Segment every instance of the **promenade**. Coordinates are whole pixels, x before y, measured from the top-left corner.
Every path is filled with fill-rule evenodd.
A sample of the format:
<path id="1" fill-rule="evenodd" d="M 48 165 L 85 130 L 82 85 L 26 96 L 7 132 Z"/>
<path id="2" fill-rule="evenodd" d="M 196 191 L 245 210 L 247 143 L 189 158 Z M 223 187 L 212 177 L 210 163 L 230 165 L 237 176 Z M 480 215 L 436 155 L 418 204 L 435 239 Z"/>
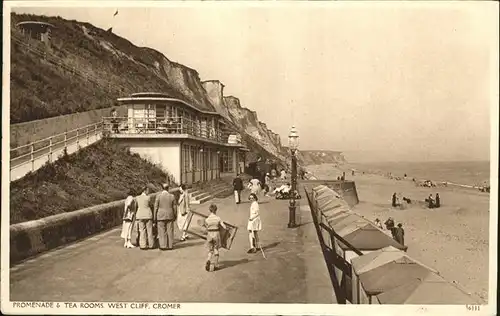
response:
<path id="1" fill-rule="evenodd" d="M 193 209 L 206 210 L 212 201 L 219 207 L 218 214 L 223 220 L 239 227 L 231 250 L 222 249 L 220 259 L 221 271 L 207 272 L 204 268 L 207 252 L 203 239 L 194 237 L 184 242 L 175 243 L 173 251 L 162 252 L 158 250 L 142 251 L 138 249 L 125 249 L 120 234 L 120 227 L 59 249 L 54 250 L 15 266 L 10 269 L 10 299 L 16 301 L 110 301 L 248 303 L 308 303 L 323 304 L 336 303 L 333 290 L 306 199 L 302 199 L 297 209 L 301 216 L 301 225 L 294 229 L 288 229 L 288 201 L 265 197 L 260 198 L 260 210 L 263 223 L 263 230 L 260 235 L 267 260 L 259 253 L 247 254 L 249 243 L 246 228 L 250 205 L 247 198 L 249 193 L 245 190 L 242 204 L 236 205 L 232 196 L 224 199 L 216 199 L 201 205 L 192 205 Z M 176 230 L 176 238 L 180 237 Z"/>

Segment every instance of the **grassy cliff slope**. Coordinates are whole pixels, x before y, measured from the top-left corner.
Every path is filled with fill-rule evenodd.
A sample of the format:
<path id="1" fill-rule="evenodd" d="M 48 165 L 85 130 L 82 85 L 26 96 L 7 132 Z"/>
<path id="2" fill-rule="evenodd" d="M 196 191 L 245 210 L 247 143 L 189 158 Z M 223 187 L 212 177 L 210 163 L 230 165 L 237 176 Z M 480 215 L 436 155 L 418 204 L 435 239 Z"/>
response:
<path id="1" fill-rule="evenodd" d="M 117 144 L 111 140 L 104 140 L 85 148 L 74 154 L 64 156 L 51 165 L 47 165 L 17 181 L 10 183 L 10 218 L 11 224 L 37 219 L 61 213 L 74 211 L 82 208 L 126 198 L 129 189 L 133 189 L 137 194 L 144 185 L 151 183 L 158 185 L 168 179 L 168 175 L 152 164 L 143 159 L 139 155 L 130 153 L 127 148 Z"/>

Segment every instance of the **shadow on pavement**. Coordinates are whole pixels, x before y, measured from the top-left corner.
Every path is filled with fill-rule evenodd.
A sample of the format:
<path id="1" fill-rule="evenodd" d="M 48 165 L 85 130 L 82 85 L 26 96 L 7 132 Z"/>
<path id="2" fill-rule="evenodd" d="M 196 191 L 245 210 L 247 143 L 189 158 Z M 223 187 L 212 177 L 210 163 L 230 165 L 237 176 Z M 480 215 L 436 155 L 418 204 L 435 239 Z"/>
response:
<path id="1" fill-rule="evenodd" d="M 224 269 L 243 264 L 250 262 L 252 260 L 250 260 L 246 258 L 245 259 L 235 260 L 227 260 L 221 261 L 220 266 L 220 270 Z"/>
<path id="2" fill-rule="evenodd" d="M 281 243 L 279 242 L 276 242 L 269 244 L 262 247 L 263 250 L 267 250 L 275 247 Z"/>
<path id="3" fill-rule="evenodd" d="M 176 242 L 174 245 L 174 250 L 188 247 L 200 245 L 205 243 L 205 241 L 203 240 L 199 240 L 199 239 L 196 241 L 192 241 Z"/>

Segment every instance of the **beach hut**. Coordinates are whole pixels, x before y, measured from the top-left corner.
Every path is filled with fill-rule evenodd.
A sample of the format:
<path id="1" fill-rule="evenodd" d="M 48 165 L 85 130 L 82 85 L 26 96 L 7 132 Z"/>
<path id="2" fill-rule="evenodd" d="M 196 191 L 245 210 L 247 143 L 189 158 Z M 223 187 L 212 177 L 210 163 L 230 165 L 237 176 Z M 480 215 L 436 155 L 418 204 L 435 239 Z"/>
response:
<path id="1" fill-rule="evenodd" d="M 473 305 L 480 304 L 478 300 L 455 284 L 449 282 L 440 276 L 434 273 L 430 273 L 422 279 L 418 279 L 377 295 L 376 298 L 379 304 L 403 304 L 426 305 L 434 305 L 432 304 L 447 305 L 455 304 L 464 305 L 468 304 Z"/>
<path id="2" fill-rule="evenodd" d="M 436 271 L 418 262 L 396 248 L 391 246 L 370 253 L 359 257 L 353 258 L 351 262 L 352 272 L 352 302 L 359 304 L 390 304 L 391 301 L 403 301 L 412 296 L 416 289 L 426 280 L 430 282 L 438 279 L 439 275 Z M 398 293 L 397 297 L 392 297 L 398 290 L 401 291 L 405 290 L 407 295 L 404 293 Z"/>
<path id="3" fill-rule="evenodd" d="M 405 250 L 406 248 L 398 243 L 392 238 L 379 229 L 376 225 L 361 217 L 355 214 L 350 214 L 330 225 L 339 236 L 351 246 L 349 246 L 338 238 L 334 240 L 334 248 L 337 255 L 343 259 L 346 264 L 350 267 L 352 260 L 362 254 L 362 257 L 373 252 L 389 246 L 399 250 Z M 336 272 L 338 280 L 340 280 L 341 286 L 345 289 L 348 298 L 352 301 L 351 293 L 352 291 L 352 273 L 348 274 L 343 272 L 338 268 Z M 358 252 L 353 251 L 351 247 L 355 248 Z"/>

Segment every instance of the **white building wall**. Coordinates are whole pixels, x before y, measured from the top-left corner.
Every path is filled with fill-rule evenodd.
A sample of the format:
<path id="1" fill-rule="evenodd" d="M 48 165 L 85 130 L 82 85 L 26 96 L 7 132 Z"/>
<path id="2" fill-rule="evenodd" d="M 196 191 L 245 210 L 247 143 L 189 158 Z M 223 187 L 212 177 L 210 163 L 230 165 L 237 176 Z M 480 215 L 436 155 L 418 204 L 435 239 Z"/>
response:
<path id="1" fill-rule="evenodd" d="M 181 156 L 180 141 L 175 140 L 155 139 L 128 139 L 122 141 L 129 147 L 131 152 L 139 154 L 143 158 L 148 160 L 157 165 L 169 173 L 174 177 L 174 181 L 178 183 L 181 179 L 180 158 Z"/>

